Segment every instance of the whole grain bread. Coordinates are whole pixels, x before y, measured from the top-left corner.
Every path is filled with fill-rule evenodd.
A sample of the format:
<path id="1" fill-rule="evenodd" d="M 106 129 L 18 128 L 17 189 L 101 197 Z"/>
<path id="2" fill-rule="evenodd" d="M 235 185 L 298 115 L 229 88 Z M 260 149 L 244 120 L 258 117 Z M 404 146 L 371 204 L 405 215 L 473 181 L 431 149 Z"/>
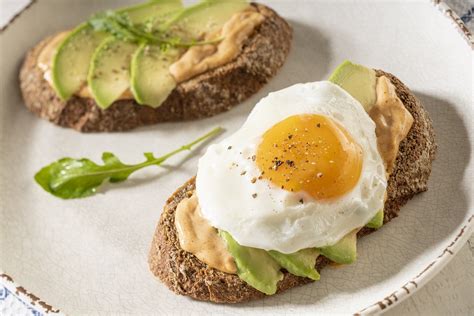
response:
<path id="1" fill-rule="evenodd" d="M 236 275 L 228 274 L 209 267 L 194 256 L 180 248 L 174 221 L 176 208 L 181 200 L 192 195 L 195 189 L 195 179 L 192 178 L 175 192 L 167 201 L 156 229 L 149 255 L 149 266 L 152 272 L 175 293 L 189 296 L 195 299 L 223 303 L 236 303 L 264 297 L 265 295 L 245 283 Z M 377 70 L 377 76 L 386 75 L 395 86 L 397 94 L 414 118 L 414 123 L 406 138 L 401 142 L 394 169 L 388 181 L 387 198 L 384 209 L 384 224 L 398 216 L 401 207 L 416 194 L 427 190 L 427 183 L 437 146 L 435 142 L 432 121 L 419 101 L 403 83 L 393 75 Z M 293 287 L 311 282 L 309 278 L 299 277 L 284 271 L 284 279 L 278 283 L 277 294 Z M 329 259 L 319 255 L 316 263 L 316 267 L 318 271 L 330 263 Z M 373 232 L 374 229 L 364 228 L 358 232 L 358 238 Z"/>
<path id="2" fill-rule="evenodd" d="M 284 62 L 290 50 L 292 35 L 292 30 L 288 23 L 273 10 L 263 5 L 257 4 L 252 4 L 259 12 L 265 16 L 265 20 L 258 26 L 245 42 L 241 54 L 234 60 L 220 67 L 213 69 L 179 84 L 160 107 L 155 109 L 150 107 L 137 104 L 135 100 L 118 100 L 105 110 L 99 108 L 93 99 L 74 96 L 67 101 L 62 101 L 44 78 L 42 70 L 37 66 L 37 59 L 42 49 L 53 37 L 48 37 L 28 52 L 20 72 L 20 85 L 24 101 L 28 109 L 42 118 L 64 127 L 70 127 L 82 132 L 94 132 L 125 131 L 141 126 L 170 121 L 181 121 L 209 117 L 230 109 L 255 93 L 273 77 Z"/>

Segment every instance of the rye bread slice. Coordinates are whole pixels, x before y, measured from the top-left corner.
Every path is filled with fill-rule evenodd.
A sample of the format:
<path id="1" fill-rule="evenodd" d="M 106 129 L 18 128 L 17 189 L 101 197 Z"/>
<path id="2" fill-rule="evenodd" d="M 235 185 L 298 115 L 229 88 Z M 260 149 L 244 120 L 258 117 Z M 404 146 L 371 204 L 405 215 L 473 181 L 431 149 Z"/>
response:
<path id="1" fill-rule="evenodd" d="M 194 256 L 180 248 L 174 221 L 174 216 L 177 205 L 183 198 L 191 196 L 195 189 L 195 179 L 192 178 L 175 192 L 167 201 L 156 229 L 149 255 L 149 265 L 151 272 L 177 294 L 186 295 L 195 299 L 223 303 L 236 303 L 264 297 L 265 295 L 245 283 L 236 275 L 228 274 L 209 267 Z M 427 113 L 419 101 L 403 83 L 393 75 L 377 70 L 377 76 L 386 75 L 395 86 L 397 94 L 414 119 L 414 123 L 408 135 L 401 143 L 393 172 L 388 180 L 387 197 L 384 213 L 384 224 L 398 216 L 401 207 L 416 194 L 427 190 L 427 182 L 429 177 L 437 146 L 435 142 L 432 122 Z M 293 287 L 311 282 L 309 278 L 299 277 L 284 271 L 284 279 L 278 283 L 278 293 L 282 292 Z M 318 271 L 330 263 L 329 259 L 319 255 L 316 263 L 316 267 Z M 363 228 L 358 234 L 358 238 L 373 232 L 375 229 Z"/>
<path id="2" fill-rule="evenodd" d="M 38 57 L 42 49 L 52 37 L 46 38 L 29 51 L 26 56 L 19 75 L 21 89 L 24 101 L 28 109 L 42 118 L 64 127 L 69 127 L 82 132 L 104 132 L 129 130 L 141 126 L 170 121 L 181 121 L 209 117 L 228 110 L 255 93 L 273 77 L 284 62 L 290 50 L 292 35 L 292 30 L 288 23 L 273 10 L 263 5 L 257 4 L 252 4 L 257 10 L 265 16 L 265 20 L 258 26 L 245 42 L 241 54 L 234 60 L 222 66 L 206 72 L 178 85 L 161 106 L 155 109 L 137 104 L 135 100 L 118 100 L 105 110 L 99 108 L 93 99 L 74 96 L 66 102 L 60 99 L 50 85 L 43 77 L 43 73 L 36 63 Z"/>

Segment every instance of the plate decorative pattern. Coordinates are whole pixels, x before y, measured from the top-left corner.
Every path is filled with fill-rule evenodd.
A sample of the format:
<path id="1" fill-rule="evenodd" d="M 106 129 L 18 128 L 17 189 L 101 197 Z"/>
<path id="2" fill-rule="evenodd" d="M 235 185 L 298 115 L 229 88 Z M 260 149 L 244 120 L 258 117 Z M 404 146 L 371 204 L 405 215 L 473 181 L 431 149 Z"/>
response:
<path id="1" fill-rule="evenodd" d="M 471 48 L 474 48 L 474 38 L 472 33 L 466 24 L 471 21 L 474 14 L 474 5 L 459 17 L 456 13 L 447 3 L 442 0 L 433 0 L 434 4 L 448 17 L 453 21 L 458 30 L 464 37 L 467 41 Z"/>
<path id="2" fill-rule="evenodd" d="M 375 303 L 374 304 L 363 309 L 354 315 L 369 315 L 376 314 L 392 306 L 396 302 L 404 299 L 416 291 L 429 281 L 434 275 L 433 273 L 429 278 L 424 278 L 420 281 L 421 277 L 435 270 L 439 270 L 447 264 L 449 260 L 444 260 L 445 256 L 454 256 L 457 252 L 464 244 L 463 242 L 459 242 L 464 235 L 469 236 L 472 234 L 472 223 L 474 216 L 471 216 L 466 223 L 461 229 L 459 233 L 456 237 L 443 251 L 440 255 L 412 279 L 408 281 L 399 289 L 388 295 L 382 300 Z"/>
<path id="3" fill-rule="evenodd" d="M 459 249 L 463 246 L 464 242 L 472 233 L 473 220 L 474 216 L 471 216 L 462 227 L 455 239 L 450 242 L 439 256 L 416 275 L 404 284 L 397 290 L 387 295 L 379 301 L 359 311 L 354 315 L 370 315 L 377 314 L 387 309 L 416 291 L 423 285 L 428 282 L 430 278 L 434 276 L 433 271 L 438 271 L 449 262 L 449 256 L 455 255 Z M 61 311 L 48 304 L 35 295 L 29 292 L 24 288 L 16 284 L 11 277 L 0 271 L 0 315 L 62 315 Z M 466 24 L 472 23 L 474 19 L 474 7 L 470 8 L 459 17 L 451 7 L 444 0 L 432 0 L 432 2 L 441 12 L 451 20 L 458 30 L 466 40 L 470 47 L 474 49 L 474 37 Z M 0 28 L 0 32 L 4 31 L 13 23 L 27 10 L 40 0 L 31 0 L 29 4 L 11 18 L 9 22 L 4 26 Z"/>
<path id="4" fill-rule="evenodd" d="M 59 310 L 54 308 L 50 305 L 41 300 L 41 299 L 15 283 L 11 277 L 4 273 L 0 273 L 0 315 L 13 315 L 22 316 L 31 315 L 35 316 L 56 315 L 62 315 Z"/>

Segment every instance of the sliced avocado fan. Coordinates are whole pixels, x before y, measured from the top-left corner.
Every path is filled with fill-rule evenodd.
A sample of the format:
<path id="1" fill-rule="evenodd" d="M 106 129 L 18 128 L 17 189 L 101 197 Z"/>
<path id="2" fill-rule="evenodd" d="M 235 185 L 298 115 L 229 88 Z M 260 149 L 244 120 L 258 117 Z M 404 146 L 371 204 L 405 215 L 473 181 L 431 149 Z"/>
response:
<path id="1" fill-rule="evenodd" d="M 107 32 L 95 31 L 91 25 L 86 22 L 80 25 L 69 34 L 57 48 L 52 64 L 52 75 L 53 87 L 62 100 L 66 100 L 83 87 L 87 80 L 92 56 L 101 43 L 110 36 Z M 147 3 L 133 6 L 117 10 L 118 13 L 127 13 L 132 22 L 136 22 L 143 21 L 149 18 L 158 11 L 160 7 L 178 6 L 181 7 L 181 0 L 155 0 Z M 95 56 L 103 56 L 103 54 L 98 54 Z M 97 86 L 103 87 L 105 85 L 101 84 Z M 101 95 L 107 94 L 102 91 Z"/>
<path id="2" fill-rule="evenodd" d="M 346 91 L 353 97 L 360 102 L 367 112 L 376 102 L 376 74 L 374 70 L 361 65 L 355 64 L 346 60 L 336 68 L 328 80 L 333 83 L 338 85 Z"/>
<path id="3" fill-rule="evenodd" d="M 87 84 L 92 95 L 99 107 L 105 109 L 118 99 L 130 87 L 138 103 L 157 107 L 165 100 L 176 84 L 169 74 L 169 66 L 178 59 L 183 50 L 179 51 L 174 47 L 165 49 L 159 45 L 147 45 L 142 40 L 124 41 L 124 34 L 141 34 L 138 36 L 147 36 L 142 30 L 152 30 L 152 34 L 166 37 L 171 42 L 184 42 L 193 45 L 204 34 L 215 34 L 230 19 L 233 14 L 250 6 L 246 0 L 203 0 L 196 4 L 187 8 L 183 8 L 181 0 L 151 0 L 146 3 L 117 10 L 114 13 L 125 14 L 123 25 L 116 21 L 111 26 L 100 19 L 81 24 L 66 37 L 57 49 L 52 64 L 52 77 L 53 87 L 62 100 L 67 100 Z M 119 27 L 128 23 L 142 27 L 138 30 L 128 29 L 123 30 Z M 98 25 L 99 31 L 94 28 Z M 150 69 L 161 72 L 156 73 Z M 220 38 L 216 35 L 216 41 Z"/>
<path id="4" fill-rule="evenodd" d="M 223 238 L 227 245 L 227 249 L 234 259 L 237 267 L 237 275 L 245 282 L 256 289 L 268 295 L 276 293 L 278 282 L 284 277 L 279 269 L 283 268 L 293 275 L 309 278 L 313 280 L 319 280 L 320 276 L 315 266 L 317 257 L 321 255 L 339 264 L 349 264 L 355 262 L 357 254 L 357 234 L 358 230 L 355 230 L 345 236 L 337 243 L 331 246 L 323 247 L 318 249 L 314 248 L 303 249 L 297 252 L 290 254 L 284 254 L 274 250 L 266 251 L 262 249 L 253 248 L 239 245 L 232 237 L 229 233 L 219 230 L 219 235 Z"/>

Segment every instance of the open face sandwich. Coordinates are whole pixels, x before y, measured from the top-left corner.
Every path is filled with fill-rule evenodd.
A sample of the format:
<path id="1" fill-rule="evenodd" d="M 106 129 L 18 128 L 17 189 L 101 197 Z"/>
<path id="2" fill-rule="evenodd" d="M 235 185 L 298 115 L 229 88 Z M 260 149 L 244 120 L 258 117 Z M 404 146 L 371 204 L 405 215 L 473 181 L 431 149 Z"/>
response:
<path id="1" fill-rule="evenodd" d="M 217 144 L 210 146 L 199 162 L 197 175 L 180 187 L 167 201 L 156 229 L 149 255 L 149 265 L 152 273 L 177 294 L 186 295 L 195 299 L 223 303 L 236 303 L 260 298 L 320 279 L 320 272 L 325 266 L 351 264 L 356 261 L 359 238 L 378 230 L 399 215 L 401 207 L 415 195 L 426 190 L 436 150 L 432 121 L 420 102 L 406 86 L 392 74 L 346 61 L 338 67 L 328 81 L 299 84 L 270 94 L 257 104 L 242 127 L 234 134 Z"/>
<path id="2" fill-rule="evenodd" d="M 151 0 L 143 4 L 97 14 L 75 28 L 46 38 L 28 52 L 20 72 L 20 84 L 24 100 L 28 109 L 39 116 L 63 127 L 68 127 L 84 132 L 122 131 L 161 122 L 189 120 L 211 116 L 230 109 L 256 92 L 272 77 L 283 64 L 291 46 L 292 30 L 288 23 L 270 8 L 243 0 L 203 0 L 189 7 L 183 7 L 181 0 Z"/>

